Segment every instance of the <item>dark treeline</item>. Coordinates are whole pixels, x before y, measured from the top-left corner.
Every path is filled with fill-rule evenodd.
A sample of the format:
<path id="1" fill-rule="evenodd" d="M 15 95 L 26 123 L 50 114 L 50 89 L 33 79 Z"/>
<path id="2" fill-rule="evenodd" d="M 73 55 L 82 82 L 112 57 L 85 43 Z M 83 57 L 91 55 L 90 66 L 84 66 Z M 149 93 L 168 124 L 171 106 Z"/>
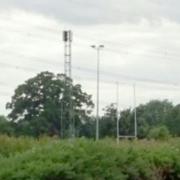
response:
<path id="1" fill-rule="evenodd" d="M 146 138 L 150 136 L 156 135 L 156 133 L 160 133 L 168 135 L 168 134 L 174 136 L 180 136 L 180 105 L 178 105 L 174 106 L 172 103 L 167 100 L 159 101 L 161 100 L 151 100 L 151 101 L 145 104 L 139 105 L 137 108 L 137 124 L 138 128 L 137 130 L 138 134 L 138 138 Z M 102 137 L 107 136 L 112 136 L 116 134 L 116 108 L 114 104 L 109 105 L 111 106 L 106 107 L 104 116 L 101 119 L 101 133 Z M 119 124 L 120 128 L 120 135 L 134 135 L 134 111 L 130 109 L 125 109 L 127 110 L 123 110 L 120 114 Z"/>
<path id="2" fill-rule="evenodd" d="M 79 137 L 83 136 L 91 138 L 94 138 L 95 134 L 95 118 L 91 115 L 94 105 L 91 96 L 85 92 L 82 91 L 81 85 L 78 84 L 74 85 L 70 79 L 61 74 L 55 74 L 48 72 L 43 72 L 30 79 L 23 84 L 18 86 L 10 102 L 6 106 L 10 111 L 8 117 L 0 116 L 0 133 L 5 134 L 19 136 L 32 136 L 37 137 L 42 135 L 59 136 L 67 137 L 69 134 L 69 123 L 69 112 L 73 118 L 75 129 L 75 135 Z M 174 136 L 180 136 L 180 105 L 175 106 L 167 100 L 161 101 L 157 100 L 153 100 L 145 104 L 137 106 L 138 138 L 146 138 L 158 133 L 161 135 L 163 133 Z M 116 137 L 116 106 L 112 103 L 104 109 L 104 114 L 100 119 L 100 134 L 101 138 L 109 136 L 110 137 Z M 121 112 L 119 121 L 120 133 L 122 135 L 134 135 L 134 112 L 130 109 L 126 109 Z M 72 100 L 70 104 L 69 98 L 70 94 Z M 73 109 L 73 112 L 68 110 Z M 69 91 L 71 88 L 71 94 Z"/>

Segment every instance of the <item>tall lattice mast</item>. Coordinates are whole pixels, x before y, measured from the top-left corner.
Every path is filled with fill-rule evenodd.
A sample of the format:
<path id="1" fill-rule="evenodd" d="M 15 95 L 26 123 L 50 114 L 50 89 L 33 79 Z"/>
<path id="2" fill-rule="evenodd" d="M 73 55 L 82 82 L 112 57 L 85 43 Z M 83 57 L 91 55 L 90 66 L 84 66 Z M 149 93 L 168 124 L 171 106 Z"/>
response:
<path id="1" fill-rule="evenodd" d="M 64 46 L 65 44 L 64 49 L 64 73 L 67 77 L 71 78 L 72 74 L 71 69 L 71 51 L 72 35 L 72 31 L 68 30 L 69 31 L 63 31 L 63 36 Z"/>
<path id="2" fill-rule="evenodd" d="M 68 30 L 69 31 L 65 30 L 66 31 L 63 31 L 64 50 L 64 73 L 68 78 L 72 79 L 71 62 L 72 54 L 71 56 L 72 50 L 71 52 L 72 35 L 72 31 Z M 70 138 L 75 136 L 75 128 L 73 108 L 72 98 L 72 87 L 70 86 L 67 90 L 66 88 L 66 92 L 68 99 L 69 103 L 69 107 L 65 107 L 68 108 L 68 117 L 67 117 L 69 133 L 68 133 Z M 65 84 L 67 83 L 66 81 Z"/>

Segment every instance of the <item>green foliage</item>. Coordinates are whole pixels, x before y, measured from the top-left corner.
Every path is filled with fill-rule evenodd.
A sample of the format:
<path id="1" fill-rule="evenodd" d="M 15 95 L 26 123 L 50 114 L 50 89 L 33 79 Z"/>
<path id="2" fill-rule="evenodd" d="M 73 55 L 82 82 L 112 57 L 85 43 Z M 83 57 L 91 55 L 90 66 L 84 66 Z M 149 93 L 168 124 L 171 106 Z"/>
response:
<path id="1" fill-rule="evenodd" d="M 156 125 L 154 126 L 160 125 L 165 123 L 167 119 L 167 116 L 171 111 L 173 107 L 172 103 L 166 100 L 161 101 L 157 100 L 152 100 L 146 104 L 138 106 L 137 111 L 137 116 L 140 117 L 144 118 L 148 123 L 151 127 L 152 126 Z"/>
<path id="2" fill-rule="evenodd" d="M 171 111 L 168 115 L 167 118 L 165 125 L 166 123 L 166 125 L 169 129 L 172 135 L 176 136 L 180 136 L 180 105 L 176 105 Z"/>
<path id="3" fill-rule="evenodd" d="M 0 134 L 12 135 L 14 132 L 13 123 L 8 121 L 4 116 L 0 116 Z"/>
<path id="4" fill-rule="evenodd" d="M 164 140 L 168 140 L 166 139 L 170 138 L 170 134 L 168 128 L 165 126 L 161 126 L 159 127 L 155 127 L 149 131 L 148 137 L 149 139 Z"/>
<path id="5" fill-rule="evenodd" d="M 146 104 L 138 106 L 137 109 L 138 128 L 138 134 L 140 138 L 142 138 L 147 137 L 147 133 L 148 135 L 150 129 L 155 128 L 153 127 L 165 126 L 169 115 L 173 108 L 173 104 L 166 100 L 161 101 L 157 100 L 152 100 Z"/>
<path id="6" fill-rule="evenodd" d="M 120 134 L 123 135 L 134 135 L 134 116 L 133 111 L 130 110 L 132 109 L 127 109 L 123 111 L 122 110 L 120 117 L 119 123 L 121 124 L 119 124 L 120 130 Z"/>
<path id="7" fill-rule="evenodd" d="M 46 137 L 42 137 L 40 140 L 36 140 L 32 138 L 28 137 L 20 137 L 18 138 L 14 137 L 10 137 L 6 135 L 0 135 L 0 156 L 4 157 L 8 157 L 16 154 L 17 153 L 21 153 L 30 149 L 32 149 L 37 146 L 45 144 L 50 141 L 50 138 Z M 51 142 L 52 141 L 55 139 L 51 138 Z"/>
<path id="8" fill-rule="evenodd" d="M 93 106 L 92 97 L 82 90 L 82 86 L 78 84 L 74 85 L 71 79 L 62 74 L 54 74 L 50 72 L 41 72 L 36 76 L 28 80 L 24 83 L 18 86 L 12 98 L 11 102 L 7 103 L 7 109 L 11 110 L 8 117 L 12 122 L 7 121 L 4 117 L 0 117 L 0 133 L 3 134 L 14 135 L 18 136 L 25 135 L 37 137 L 44 135 L 54 136 L 55 135 L 66 137 L 70 135 L 71 125 L 74 124 L 76 137 L 83 137 L 94 138 L 96 125 L 94 117 L 90 116 Z M 137 134 L 139 139 L 147 138 L 152 133 L 156 133 L 156 130 L 150 130 L 157 127 L 164 126 L 168 127 L 170 134 L 174 136 L 180 136 L 180 105 L 175 106 L 167 100 L 159 101 L 161 100 L 152 100 L 146 104 L 142 104 L 137 107 Z M 116 137 L 117 113 L 116 104 L 112 103 L 104 109 L 104 115 L 100 119 L 100 137 Z M 120 135 L 134 135 L 134 109 L 129 108 L 122 111 L 119 115 L 119 131 Z"/>
<path id="9" fill-rule="evenodd" d="M 115 137 L 116 133 L 116 129 L 117 113 L 116 106 L 115 104 L 111 104 L 105 108 L 104 111 L 105 113 L 100 120 L 100 136 L 103 137 L 109 136 L 110 137 Z"/>
<path id="10" fill-rule="evenodd" d="M 62 137 L 67 137 L 70 133 L 70 129 L 72 130 L 71 124 L 73 123 L 75 127 L 75 133 L 76 137 L 80 137 L 84 136 L 90 138 L 94 138 L 95 132 L 95 117 L 90 116 L 93 106 L 92 97 L 82 90 L 81 85 L 78 84 L 74 85 L 71 79 L 62 74 L 55 74 L 48 72 L 41 72 L 41 73 L 22 84 L 17 87 L 10 103 L 7 103 L 7 108 L 11 110 L 8 117 L 12 122 L 7 121 L 5 118 L 0 116 L 0 133 L 4 134 L 20 136 L 23 135 L 38 137 L 42 135 L 48 135 L 52 136 L 61 134 Z M 164 126 L 168 127 L 170 134 L 174 136 L 180 136 L 180 105 L 175 106 L 167 100 L 159 101 L 161 100 L 152 100 L 146 104 L 142 104 L 137 107 L 137 134 L 140 139 L 146 138 L 152 134 L 150 133 L 156 133 L 157 130 L 151 130 L 157 127 Z M 112 103 L 104 109 L 104 115 L 100 119 L 100 137 L 116 137 L 117 114 L 116 105 Z M 120 135 L 134 135 L 134 109 L 127 108 L 120 113 L 119 126 L 119 131 Z"/>
<path id="11" fill-rule="evenodd" d="M 18 135 L 23 135 L 38 136 L 43 134 L 54 135 L 59 135 L 62 130 L 63 134 L 67 135 L 70 128 L 69 125 L 72 120 L 71 116 L 73 112 L 75 122 L 76 130 L 80 128 L 83 123 L 85 123 L 88 118 L 93 106 L 93 103 L 90 95 L 82 91 L 80 84 L 73 85 L 72 80 L 61 74 L 56 75 L 52 73 L 48 72 L 42 72 L 34 77 L 28 80 L 23 84 L 19 85 L 15 91 L 15 92 L 10 103 L 7 103 L 7 108 L 11 110 L 11 111 L 8 117 L 15 123 L 15 133 Z"/>
<path id="12" fill-rule="evenodd" d="M 161 101 L 157 100 L 153 100 L 145 104 L 137 106 L 137 117 L 138 129 L 137 127 L 138 134 L 138 138 L 144 138 L 148 137 L 149 131 L 156 131 L 156 126 L 157 127 L 165 126 L 168 127 L 169 133 L 172 135 L 176 136 L 180 136 L 180 105 L 174 106 L 169 101 L 165 100 Z M 116 106 L 113 104 L 111 104 L 105 108 L 105 113 L 100 122 L 100 128 L 102 137 L 108 136 L 112 136 L 111 137 L 116 135 Z M 134 110 L 132 109 L 126 109 L 122 111 L 121 112 L 119 121 L 119 125 L 120 129 L 119 128 L 120 135 L 134 135 Z M 162 133 L 166 133 L 166 131 L 164 132 L 163 127 L 162 132 Z M 155 129 L 155 130 L 151 130 L 151 129 Z"/>
<path id="13" fill-rule="evenodd" d="M 0 179 L 7 180 L 22 180 L 26 179 L 33 180 L 31 179 L 42 180 L 54 180 L 58 179 L 69 180 L 92 180 L 96 179 L 101 180 L 137 180 L 135 179 L 143 180 L 150 179 L 154 180 L 169 179 L 179 179 L 180 171 L 180 143 L 179 139 L 171 139 L 167 142 L 163 141 L 121 141 L 119 145 L 118 145 L 110 139 L 106 139 L 98 142 L 91 141 L 93 140 L 80 139 L 72 141 L 66 140 L 61 141 L 57 139 L 42 139 L 36 140 L 25 138 L 14 139 L 16 138 L 1 137 L 4 138 L 4 144 L 0 139 L 2 148 L 0 150 Z M 4 154 L 3 147 L 8 149 L 8 145 L 12 147 L 8 154 Z M 18 141 L 22 145 L 16 145 Z"/>

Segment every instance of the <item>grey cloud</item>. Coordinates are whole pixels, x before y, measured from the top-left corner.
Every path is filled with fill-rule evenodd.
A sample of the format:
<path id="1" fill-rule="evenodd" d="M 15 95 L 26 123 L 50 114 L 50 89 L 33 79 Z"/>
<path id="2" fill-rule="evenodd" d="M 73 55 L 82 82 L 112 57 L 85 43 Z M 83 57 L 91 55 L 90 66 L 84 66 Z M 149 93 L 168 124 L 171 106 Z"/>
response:
<path id="1" fill-rule="evenodd" d="M 179 13 L 180 1 L 178 0 L 127 0 L 88 0 L 90 1 L 84 0 L 27 0 L 29 1 L 21 0 L 0 0 L 0 6 L 3 10 L 3 8 L 19 8 L 45 14 L 51 16 L 69 23 L 76 24 L 109 24 L 125 22 L 139 22 L 143 18 L 144 18 L 150 21 L 157 21 L 163 19 L 161 18 L 166 18 L 175 21 L 180 22 L 180 11 Z"/>

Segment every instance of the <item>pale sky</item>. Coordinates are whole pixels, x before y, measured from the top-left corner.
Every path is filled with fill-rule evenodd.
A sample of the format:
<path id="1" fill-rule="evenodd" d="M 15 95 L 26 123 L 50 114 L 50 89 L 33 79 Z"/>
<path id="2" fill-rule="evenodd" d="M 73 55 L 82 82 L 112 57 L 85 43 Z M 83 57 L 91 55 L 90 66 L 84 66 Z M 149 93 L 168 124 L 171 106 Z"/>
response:
<path id="1" fill-rule="evenodd" d="M 93 0 L 0 0 L 0 69 L 1 73 L 0 80 L 0 114 L 6 114 L 5 105 L 10 99 L 16 87 L 27 79 L 34 76 L 39 72 L 47 70 L 56 73 L 63 73 L 64 62 L 63 51 L 62 30 L 69 29 L 73 30 L 72 59 L 73 68 L 72 70 L 74 81 L 81 84 L 84 90 L 88 93 L 93 95 L 94 102 L 96 102 L 96 52 L 89 46 L 93 44 L 104 44 L 105 48 L 101 53 L 101 67 L 100 102 L 101 109 L 107 105 L 116 101 L 116 81 L 120 82 L 119 99 L 120 109 L 122 109 L 133 106 L 133 91 L 132 84 L 136 82 L 137 100 L 137 104 L 144 103 L 152 99 L 168 99 L 176 104 L 180 102 L 180 89 L 179 70 L 180 62 L 179 58 L 180 52 L 180 13 L 179 9 L 180 5 L 180 0 Z"/>

